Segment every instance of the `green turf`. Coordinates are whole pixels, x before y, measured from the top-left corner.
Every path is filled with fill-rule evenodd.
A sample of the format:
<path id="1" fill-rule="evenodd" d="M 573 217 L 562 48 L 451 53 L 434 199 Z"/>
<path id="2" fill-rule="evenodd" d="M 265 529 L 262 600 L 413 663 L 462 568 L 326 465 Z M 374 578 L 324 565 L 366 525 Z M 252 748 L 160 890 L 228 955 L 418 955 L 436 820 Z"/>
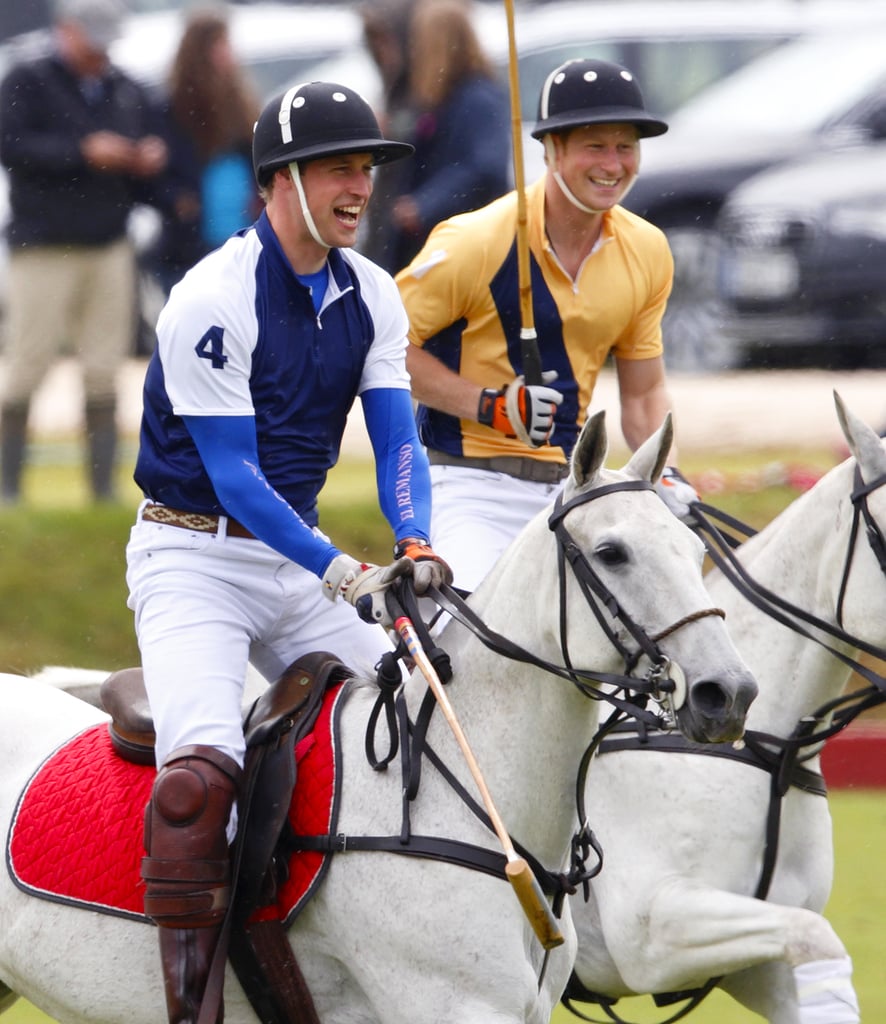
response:
<path id="1" fill-rule="evenodd" d="M 28 467 L 25 479 L 25 500 L 21 505 L 0 510 L 0 671 L 29 673 L 51 663 L 113 669 L 132 664 L 137 655 L 130 613 L 126 607 L 124 547 L 140 496 L 131 480 L 132 443 L 126 445 L 118 479 L 120 502 L 96 507 L 88 502 L 81 470 L 68 456 L 68 445 L 41 445 L 41 458 Z M 731 455 L 719 461 L 709 456 L 686 459 L 685 470 L 690 476 L 726 489 L 702 496 L 755 527 L 763 526 L 799 493 L 783 481 L 788 477 L 823 471 L 835 461 L 829 452 L 772 451 Z M 320 502 L 322 527 L 339 547 L 367 561 L 387 561 L 391 558 L 392 538 L 378 508 L 372 466 L 366 462 L 344 461 L 332 472 Z M 624 456 L 616 451 L 609 464 L 621 466 Z"/>

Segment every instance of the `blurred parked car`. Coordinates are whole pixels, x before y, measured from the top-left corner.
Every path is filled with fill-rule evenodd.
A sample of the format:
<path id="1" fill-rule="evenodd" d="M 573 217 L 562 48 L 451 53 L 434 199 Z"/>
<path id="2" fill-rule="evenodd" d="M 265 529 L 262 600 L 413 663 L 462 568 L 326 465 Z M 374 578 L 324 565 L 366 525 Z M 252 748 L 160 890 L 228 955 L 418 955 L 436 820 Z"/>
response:
<path id="1" fill-rule="evenodd" d="M 886 135 L 886 9 L 873 1 L 864 5 L 865 18 L 856 20 L 854 4 L 839 5 L 842 23 L 824 26 L 759 58 L 705 90 L 671 116 L 669 132 L 644 148 L 641 175 L 624 204 L 666 230 L 675 256 L 676 280 L 666 319 L 666 358 L 671 369 L 707 370 L 722 367 L 733 358 L 728 340 L 723 337 L 715 284 L 718 238 L 714 225 L 730 192 L 750 176 L 787 160 Z"/>
<path id="2" fill-rule="evenodd" d="M 252 78 L 260 95 L 268 97 L 310 74 L 317 64 L 362 45 L 362 24 L 353 5 L 340 2 L 323 3 L 315 1 L 298 3 L 268 2 L 228 5 L 230 36 L 235 53 Z M 181 9 L 165 9 L 128 17 L 123 33 L 111 46 L 111 57 L 116 63 L 145 84 L 156 87 L 163 83 L 173 58 L 190 8 L 186 5 Z"/>
<path id="3" fill-rule="evenodd" d="M 536 119 L 538 98 L 547 73 L 568 59 L 594 57 L 624 64 L 636 74 L 650 108 L 665 117 L 711 83 L 805 31 L 809 23 L 803 4 L 793 0 L 745 0 L 740 4 L 727 0 L 555 0 L 541 3 L 517 3 L 514 17 L 523 133 L 525 176 L 529 182 L 544 172 L 543 147 L 529 135 Z M 506 86 L 509 80 L 507 20 L 501 0 L 476 0 L 473 6 L 479 36 Z M 317 77 L 346 81 L 369 97 L 381 95 L 376 70 L 362 43 L 318 65 Z"/>
<path id="4" fill-rule="evenodd" d="M 745 0 L 740 5 L 729 0 L 575 0 L 556 0 L 540 4 L 517 3 L 515 17 L 527 182 L 543 172 L 543 149 L 528 133 L 534 125 L 538 95 L 547 72 L 569 58 L 593 56 L 622 62 L 637 74 L 651 109 L 666 116 L 717 79 L 806 31 L 810 21 L 805 10 L 821 0 Z M 362 26 L 355 3 L 306 1 L 284 3 L 266 1 L 230 5 L 231 37 L 236 53 L 253 78 L 261 95 L 267 98 L 295 80 L 322 78 L 347 82 L 376 104 L 381 94 L 377 73 L 362 42 Z M 136 0 L 142 11 L 127 18 L 124 33 L 111 49 L 114 60 L 145 84 L 161 86 L 178 42 L 188 4 L 183 0 Z M 508 35 L 504 5 L 498 0 L 475 0 L 474 7 L 480 36 L 506 82 L 508 74 Z M 0 75 L 12 59 L 46 46 L 46 33 L 30 34 L 0 47 Z M 145 319 L 152 324 L 162 297 L 143 274 Z M 146 246 L 154 222 L 149 211 L 142 210 L 133 225 L 141 248 Z M 0 250 L 0 316 L 5 285 L 4 252 Z M 0 218 L 6 201 L 5 184 L 0 173 Z"/>
<path id="5" fill-rule="evenodd" d="M 734 365 L 748 361 L 779 365 L 786 361 L 836 368 L 852 368 L 886 365 L 886 141 L 871 145 L 843 148 L 757 174 L 735 189 L 723 207 L 719 223 L 722 242 L 718 278 L 723 310 L 723 329 Z"/>

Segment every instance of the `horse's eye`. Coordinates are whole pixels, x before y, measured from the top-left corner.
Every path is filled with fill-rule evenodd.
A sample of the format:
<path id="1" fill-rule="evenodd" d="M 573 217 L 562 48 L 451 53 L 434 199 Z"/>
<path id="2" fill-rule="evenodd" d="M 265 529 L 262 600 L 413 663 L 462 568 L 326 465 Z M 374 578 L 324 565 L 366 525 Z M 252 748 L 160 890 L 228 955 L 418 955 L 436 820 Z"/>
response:
<path id="1" fill-rule="evenodd" d="M 605 566 L 614 566 L 622 564 L 628 560 L 627 551 L 622 545 L 610 542 L 606 542 L 599 545 L 595 550 L 595 555 Z"/>

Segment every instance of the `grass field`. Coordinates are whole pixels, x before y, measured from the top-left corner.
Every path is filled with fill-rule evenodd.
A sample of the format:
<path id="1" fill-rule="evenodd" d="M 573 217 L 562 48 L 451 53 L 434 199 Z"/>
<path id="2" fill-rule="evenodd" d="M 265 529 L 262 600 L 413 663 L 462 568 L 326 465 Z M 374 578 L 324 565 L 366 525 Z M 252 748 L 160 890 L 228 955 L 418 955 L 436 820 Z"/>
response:
<path id="1" fill-rule="evenodd" d="M 25 503 L 0 510 L 0 671 L 29 673 L 51 663 L 114 669 L 132 664 L 138 658 L 130 613 L 126 607 L 124 547 L 140 496 L 131 479 L 131 443 L 125 451 L 119 475 L 120 503 L 98 506 L 89 504 L 72 444 L 41 445 L 25 479 Z M 709 457 L 684 460 L 684 472 L 704 483 L 704 497 L 754 526 L 764 525 L 798 493 L 793 483 L 833 466 L 833 452 L 775 450 L 733 455 L 718 464 Z M 369 562 L 390 560 L 391 535 L 378 510 L 371 466 L 362 462 L 343 462 L 332 472 L 320 503 L 322 527 L 342 549 Z M 622 465 L 623 454 L 615 450 L 609 464 Z"/>
<path id="2" fill-rule="evenodd" d="M 26 506 L 0 510 L 0 671 L 31 672 L 47 664 L 72 664 L 115 669 L 137 662 L 130 612 L 125 608 L 124 545 L 139 497 L 124 467 L 120 474 L 121 502 L 107 507 L 89 506 L 78 469 L 52 457 L 52 450 L 28 471 Z M 886 1020 L 886 976 L 881 939 L 886 921 L 886 890 L 877 872 L 886 847 L 886 792 L 839 791 L 833 795 L 837 876 L 827 915 L 855 958 L 856 983 L 866 1024 Z M 834 465 L 834 453 L 775 450 L 734 455 L 716 463 L 711 457 L 683 460 L 682 470 L 701 483 L 705 499 L 759 528 L 794 498 L 806 480 Z M 390 550 L 389 533 L 377 510 L 371 469 L 363 463 L 343 463 L 333 472 L 320 509 L 325 530 L 345 549 L 368 560 L 387 560 Z M 759 1019 L 716 994 L 687 1019 L 697 1024 L 748 1024 Z M 617 1007 L 623 1019 L 641 1024 L 664 1021 L 671 1013 L 656 1009 L 648 999 L 626 1000 Z M 51 1020 L 20 1000 L 2 1019 L 10 1024 L 37 1024 Z M 551 1024 L 566 1024 L 577 1019 L 558 1009 Z M 621 465 L 618 451 L 609 462 Z"/>

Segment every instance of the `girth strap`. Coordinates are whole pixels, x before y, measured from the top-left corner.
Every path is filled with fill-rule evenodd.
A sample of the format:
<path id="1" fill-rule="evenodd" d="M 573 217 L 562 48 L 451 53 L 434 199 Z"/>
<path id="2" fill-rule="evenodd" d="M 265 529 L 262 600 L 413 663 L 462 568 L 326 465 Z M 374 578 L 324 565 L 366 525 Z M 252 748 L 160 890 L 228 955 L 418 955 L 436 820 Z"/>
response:
<path id="1" fill-rule="evenodd" d="M 333 835 L 293 836 L 287 841 L 293 851 L 318 851 L 326 854 L 370 851 L 394 853 L 445 862 L 480 871 L 491 876 L 504 879 L 507 860 L 503 853 L 461 841 L 432 836 L 410 835 L 406 843 L 398 836 L 351 836 L 340 833 Z"/>

